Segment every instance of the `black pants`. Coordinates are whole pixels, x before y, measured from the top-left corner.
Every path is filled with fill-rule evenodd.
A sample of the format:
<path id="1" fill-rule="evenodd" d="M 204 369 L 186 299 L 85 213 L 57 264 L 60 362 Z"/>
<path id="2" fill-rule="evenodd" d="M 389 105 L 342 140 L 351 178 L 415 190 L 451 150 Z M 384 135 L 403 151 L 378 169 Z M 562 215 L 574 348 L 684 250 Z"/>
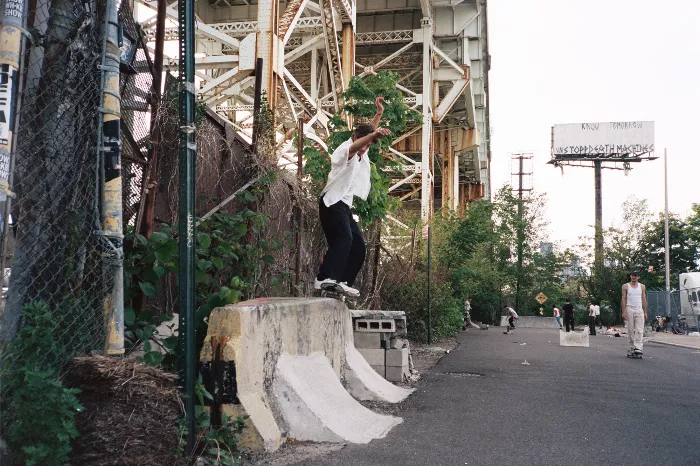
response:
<path id="1" fill-rule="evenodd" d="M 346 282 L 348 286 L 352 286 L 364 263 L 366 252 L 366 245 L 359 227 L 353 218 L 349 206 L 341 200 L 327 208 L 321 197 L 319 204 L 319 217 L 328 245 L 328 249 L 325 255 L 317 278 L 321 280 L 330 278 L 340 282 Z"/>
<path id="2" fill-rule="evenodd" d="M 589 316 L 589 331 L 590 335 L 596 335 L 596 317 L 594 316 Z"/>
<path id="3" fill-rule="evenodd" d="M 569 314 L 570 313 L 565 313 L 565 317 L 564 318 L 566 326 L 566 330 L 567 332 L 575 330 L 574 329 L 574 317 L 573 313 Z"/>
<path id="4" fill-rule="evenodd" d="M 514 317 L 510 316 L 508 320 L 510 327 L 510 328 L 515 329 L 515 321 Z"/>
<path id="5" fill-rule="evenodd" d="M 598 325 L 601 330 L 602 328 L 602 324 L 601 320 L 600 315 L 596 315 L 598 316 L 595 316 L 595 320 L 597 325 Z"/>

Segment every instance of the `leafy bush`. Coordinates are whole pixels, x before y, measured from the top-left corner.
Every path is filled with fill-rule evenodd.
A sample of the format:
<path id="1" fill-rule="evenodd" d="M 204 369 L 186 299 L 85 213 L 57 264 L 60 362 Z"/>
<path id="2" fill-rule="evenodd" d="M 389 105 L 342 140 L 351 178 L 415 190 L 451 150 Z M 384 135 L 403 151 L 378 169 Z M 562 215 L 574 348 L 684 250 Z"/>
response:
<path id="1" fill-rule="evenodd" d="M 23 308 L 24 326 L 8 346 L 4 365 L 0 371 L 0 378 L 7 383 L 5 388 L 9 396 L 9 406 L 2 410 L 2 425 L 8 431 L 7 440 L 12 449 L 20 454 L 23 465 L 68 465 L 71 441 L 79 435 L 75 425 L 75 414 L 82 408 L 76 396 L 81 390 L 65 388 L 59 378 L 59 372 L 63 348 L 59 345 L 57 335 L 59 323 L 45 302 L 32 302 Z"/>
<path id="2" fill-rule="evenodd" d="M 231 215 L 220 211 L 199 224 L 197 228 L 196 257 L 196 308 L 197 344 L 199 349 L 206 335 L 208 318 L 213 309 L 257 296 L 264 267 L 274 261 L 272 253 L 283 246 L 277 241 L 264 238 L 263 230 L 268 221 L 268 214 L 256 212 L 251 206 L 259 199 L 254 191 L 246 190 L 239 194 L 238 201 L 244 206 L 236 213 Z M 165 274 L 177 274 L 178 263 L 177 230 L 173 227 L 164 223 L 149 239 L 131 232 L 126 235 L 125 244 L 126 256 L 124 265 L 125 303 L 133 303 L 141 293 L 154 298 Z M 129 351 L 143 342 L 145 353 L 141 360 L 150 364 L 163 364 L 171 367 L 176 363 L 177 337 L 164 338 L 156 333 L 157 327 L 164 322 L 171 319 L 173 315 L 157 315 L 150 309 L 140 311 L 129 305 L 125 308 L 126 344 Z M 270 178 L 262 180 L 263 184 Z M 273 283 L 281 281 L 273 279 Z"/>
<path id="3" fill-rule="evenodd" d="M 418 273 L 414 282 L 397 284 L 386 283 L 382 293 L 383 310 L 402 311 L 406 312 L 409 337 L 419 341 L 427 341 L 427 326 L 428 318 L 427 295 L 427 275 Z M 463 313 L 460 301 L 453 297 L 453 291 L 449 283 L 431 283 L 431 335 L 434 340 L 455 335 L 463 325 Z"/>

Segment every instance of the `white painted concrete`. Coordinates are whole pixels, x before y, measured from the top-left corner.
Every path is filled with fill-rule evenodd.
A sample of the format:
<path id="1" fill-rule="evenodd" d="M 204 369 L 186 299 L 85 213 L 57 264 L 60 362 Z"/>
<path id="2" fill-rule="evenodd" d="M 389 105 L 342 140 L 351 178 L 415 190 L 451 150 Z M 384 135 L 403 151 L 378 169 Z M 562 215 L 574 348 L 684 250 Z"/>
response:
<path id="1" fill-rule="evenodd" d="M 376 372 L 353 345 L 346 346 L 346 370 L 344 371 L 346 388 L 351 395 L 360 400 L 373 401 L 380 401 L 394 403 L 400 402 L 407 398 L 415 389 L 407 389 L 393 385 Z"/>
<path id="2" fill-rule="evenodd" d="M 327 358 L 321 354 L 314 354 L 307 356 L 292 356 L 284 354 L 278 359 L 277 373 L 273 383 L 273 391 L 287 426 L 287 437 L 300 441 L 368 443 L 372 440 L 384 437 L 395 426 L 402 422 L 401 418 L 374 413 L 360 404 L 343 388 Z"/>
<path id="3" fill-rule="evenodd" d="M 248 414 L 250 418 L 242 440 L 242 445 L 249 448 L 273 451 L 280 447 L 291 434 L 290 426 L 301 419 L 310 419 L 311 413 L 318 417 L 320 424 L 309 426 L 304 435 L 325 438 L 329 441 L 348 441 L 338 429 L 327 427 L 336 421 L 322 418 L 329 412 L 304 400 L 305 394 L 296 391 L 311 382 L 313 389 L 321 399 L 327 399 L 331 395 L 326 393 L 328 382 L 315 372 L 316 364 L 308 366 L 307 379 L 295 379 L 285 371 L 278 371 L 280 359 L 291 357 L 323 357 L 327 362 L 324 371 L 333 373 L 334 383 L 329 385 L 342 392 L 333 394 L 334 399 L 352 399 L 340 383 L 345 379 L 348 391 L 361 399 L 399 402 L 411 392 L 394 386 L 376 374 L 354 347 L 351 314 L 344 304 L 329 298 L 263 298 L 215 309 L 210 315 L 208 333 L 203 346 L 201 357 L 203 362 L 213 359 L 213 349 L 218 345 L 223 346 L 222 359 L 236 361 L 236 381 L 241 405 L 223 405 L 223 411 L 230 415 Z M 289 411 L 289 406 L 307 406 L 307 411 Z M 284 380 L 276 381 L 282 373 Z M 344 413 L 338 419 L 343 422 Z M 361 411 L 365 415 L 370 411 Z"/>
<path id="4" fill-rule="evenodd" d="M 589 347 L 589 335 L 587 331 L 579 332 L 578 331 L 570 332 L 560 331 L 560 346 L 568 346 Z"/>

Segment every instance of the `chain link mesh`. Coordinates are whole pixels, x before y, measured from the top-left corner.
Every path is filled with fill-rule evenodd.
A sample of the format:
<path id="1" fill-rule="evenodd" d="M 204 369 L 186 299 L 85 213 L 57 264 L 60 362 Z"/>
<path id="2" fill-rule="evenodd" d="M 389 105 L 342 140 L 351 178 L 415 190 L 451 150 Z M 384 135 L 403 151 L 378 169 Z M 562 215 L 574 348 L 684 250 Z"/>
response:
<path id="1" fill-rule="evenodd" d="M 97 149 L 98 109 L 100 102 L 100 80 L 101 42 L 96 15 L 84 3 L 72 0 L 61 0 L 48 5 L 41 3 L 29 14 L 32 40 L 27 42 L 23 71 L 19 78 L 23 83 L 15 156 L 14 189 L 17 195 L 11 210 L 15 246 L 10 263 L 12 274 L 3 317 L 3 333 L 10 336 L 19 324 L 22 306 L 33 301 L 44 301 L 50 306 L 60 324 L 60 337 L 69 353 L 88 351 L 99 346 L 103 337 L 102 310 L 105 293 L 112 288 L 108 278 L 110 265 L 108 244 L 100 235 L 98 153 Z M 52 359 L 60 355 L 45 355 Z"/>
<path id="2" fill-rule="evenodd" d="M 45 360 L 51 367 L 58 367 L 74 356 L 103 349 L 105 334 L 104 313 L 105 301 L 113 291 L 115 269 L 121 259 L 111 242 L 103 236 L 101 215 L 103 178 L 102 173 L 103 156 L 100 150 L 101 100 L 101 63 L 103 59 L 102 7 L 75 0 L 55 0 L 51 2 L 36 2 L 36 8 L 28 12 L 28 28 L 32 38 L 27 41 L 19 77 L 20 91 L 17 97 L 21 103 L 15 152 L 14 189 L 16 196 L 11 209 L 12 219 L 6 265 L 11 271 L 8 290 L 0 312 L 0 368 L 11 363 L 7 358 L 22 352 L 5 350 L 22 323 L 22 308 L 31 302 L 46 302 L 58 327 L 57 337 L 63 350 L 58 354 L 45 354 Z M 148 113 L 144 112 L 149 101 L 150 83 L 142 73 L 133 73 L 147 58 L 146 50 L 128 5 L 124 2 L 119 13 L 125 32 L 122 50 L 122 99 L 126 104 L 122 117 L 122 141 L 134 136 L 142 148 L 148 138 Z M 144 166 L 141 162 L 139 170 L 128 164 L 123 174 L 125 188 L 124 211 L 125 224 L 135 216 L 130 206 L 138 205 Z M 145 150 L 135 153 L 132 145 L 125 143 L 125 157 L 141 160 L 145 159 Z"/>

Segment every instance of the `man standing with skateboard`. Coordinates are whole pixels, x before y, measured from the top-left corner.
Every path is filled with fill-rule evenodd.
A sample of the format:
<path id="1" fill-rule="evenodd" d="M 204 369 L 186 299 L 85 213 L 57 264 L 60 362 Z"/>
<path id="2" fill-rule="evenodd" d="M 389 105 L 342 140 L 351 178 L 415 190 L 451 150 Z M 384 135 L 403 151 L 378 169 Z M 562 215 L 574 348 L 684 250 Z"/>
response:
<path id="1" fill-rule="evenodd" d="M 646 290 L 644 285 L 638 282 L 639 276 L 639 272 L 634 271 L 629 274 L 630 282 L 622 285 L 622 297 L 621 304 L 622 318 L 626 323 L 629 345 L 627 357 L 642 358 L 643 342 L 643 335 L 644 323 L 647 318 L 647 307 Z"/>
<path id="2" fill-rule="evenodd" d="M 352 137 L 337 147 L 331 156 L 331 171 L 319 202 L 319 217 L 328 244 L 328 248 L 315 281 L 313 288 L 345 294 L 355 297 L 359 296 L 359 291 L 351 287 L 365 260 L 366 248 L 362 234 L 351 212 L 354 195 L 366 201 L 371 187 L 370 177 L 371 169 L 369 157 L 366 153 L 370 146 L 382 138 L 391 135 L 388 129 L 378 128 L 383 112 L 383 97 L 377 97 L 375 101 L 377 108 L 377 112 L 370 124 L 358 124 L 353 132 Z"/>

